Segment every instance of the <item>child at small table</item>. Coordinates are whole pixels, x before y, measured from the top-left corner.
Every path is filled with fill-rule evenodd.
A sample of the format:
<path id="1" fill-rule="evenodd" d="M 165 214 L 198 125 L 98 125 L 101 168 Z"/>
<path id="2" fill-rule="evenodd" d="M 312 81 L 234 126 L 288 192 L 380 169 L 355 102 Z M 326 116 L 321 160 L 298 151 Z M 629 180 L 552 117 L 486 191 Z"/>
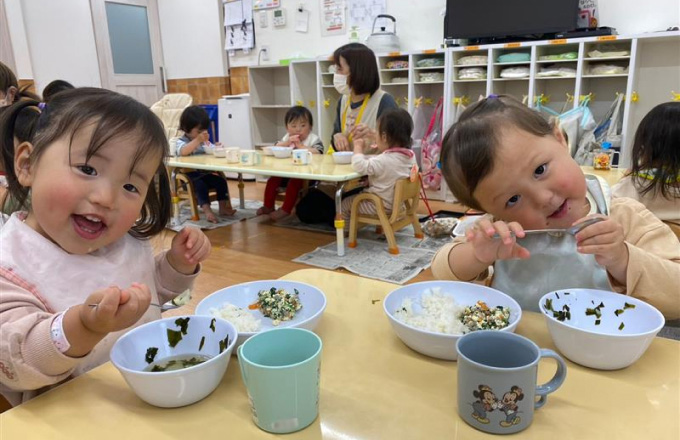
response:
<path id="1" fill-rule="evenodd" d="M 276 221 L 283 219 L 291 214 L 296 202 L 304 181 L 300 179 L 289 179 L 273 176 L 268 179 L 264 195 L 264 205 L 257 210 L 257 215 L 264 215 L 269 214 L 270 218 Z M 285 115 L 286 135 L 275 145 L 280 146 L 292 146 L 296 149 L 306 149 L 315 154 L 323 153 L 323 144 L 318 136 L 311 132 L 313 125 L 313 118 L 311 112 L 303 106 L 292 106 Z M 278 188 L 283 185 L 287 186 L 283 205 L 275 211 L 275 201 Z"/>
<path id="2" fill-rule="evenodd" d="M 206 148 L 214 148 L 209 140 L 208 129 L 210 122 L 207 112 L 199 106 L 190 106 L 185 109 L 180 118 L 180 128 L 185 134 L 177 140 L 176 151 L 177 156 L 185 156 L 206 153 Z M 195 170 L 184 172 L 193 183 L 200 208 L 206 216 L 207 222 L 217 223 L 217 217 L 210 207 L 209 190 L 215 189 L 219 206 L 219 215 L 226 216 L 232 216 L 236 211 L 231 204 L 227 182 L 224 177 L 208 171 Z"/>

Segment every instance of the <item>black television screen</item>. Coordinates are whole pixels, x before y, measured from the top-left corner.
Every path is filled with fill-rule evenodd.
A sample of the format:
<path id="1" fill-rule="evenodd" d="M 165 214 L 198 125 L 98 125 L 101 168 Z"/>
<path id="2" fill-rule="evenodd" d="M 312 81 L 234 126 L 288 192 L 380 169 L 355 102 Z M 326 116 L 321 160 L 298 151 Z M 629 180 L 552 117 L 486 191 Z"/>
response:
<path id="1" fill-rule="evenodd" d="M 447 0 L 444 35 L 446 39 L 475 39 L 497 37 L 522 36 L 536 34 L 547 34 L 574 30 L 577 25 L 579 0 Z"/>

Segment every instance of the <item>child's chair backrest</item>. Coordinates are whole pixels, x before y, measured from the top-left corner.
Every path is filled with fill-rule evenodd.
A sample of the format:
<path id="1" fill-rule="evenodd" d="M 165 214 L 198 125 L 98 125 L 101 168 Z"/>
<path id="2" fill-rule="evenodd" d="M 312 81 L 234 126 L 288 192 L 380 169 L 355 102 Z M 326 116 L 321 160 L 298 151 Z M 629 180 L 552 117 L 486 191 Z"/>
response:
<path id="1" fill-rule="evenodd" d="M 190 94 L 182 93 L 176 93 L 172 94 L 166 94 L 162 99 L 151 106 L 151 110 L 160 118 L 164 126 L 169 143 L 170 153 L 173 157 L 175 155 L 174 146 L 176 139 L 181 133 L 179 129 L 179 123 L 181 115 L 184 109 L 192 104 L 193 100 Z"/>

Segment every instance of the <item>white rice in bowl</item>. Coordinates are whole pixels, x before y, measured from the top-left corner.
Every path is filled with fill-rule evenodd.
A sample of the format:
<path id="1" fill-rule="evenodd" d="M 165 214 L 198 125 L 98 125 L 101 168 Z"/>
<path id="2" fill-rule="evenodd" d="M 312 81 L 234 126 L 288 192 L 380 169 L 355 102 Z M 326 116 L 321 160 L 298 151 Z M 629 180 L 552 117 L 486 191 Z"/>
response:
<path id="1" fill-rule="evenodd" d="M 252 333 L 260 331 L 261 321 L 248 311 L 226 301 L 220 309 L 214 308 L 209 309 L 211 315 L 214 316 L 219 317 L 228 321 L 235 326 L 239 333 L 246 332 Z"/>
<path id="2" fill-rule="evenodd" d="M 409 298 L 405 298 L 402 303 L 401 308 L 395 312 L 395 317 L 399 320 L 408 325 L 424 330 L 433 332 L 458 335 L 471 331 L 461 322 L 460 318 L 466 307 L 458 304 L 457 304 L 453 298 L 442 294 L 439 288 L 433 288 L 425 291 L 421 296 L 419 304 L 415 303 Z"/>

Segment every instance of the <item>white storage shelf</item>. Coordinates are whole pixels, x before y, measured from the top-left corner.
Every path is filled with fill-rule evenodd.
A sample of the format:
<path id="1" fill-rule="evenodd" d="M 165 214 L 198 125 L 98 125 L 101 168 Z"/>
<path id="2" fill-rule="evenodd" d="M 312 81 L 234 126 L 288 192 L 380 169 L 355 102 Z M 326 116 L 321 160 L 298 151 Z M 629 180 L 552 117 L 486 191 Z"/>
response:
<path id="1" fill-rule="evenodd" d="M 572 97 L 591 96 L 591 108 L 597 121 L 603 117 L 619 92 L 629 96 L 636 91 L 640 97 L 638 102 L 625 101 L 624 112 L 622 162 L 627 166 L 632 135 L 643 116 L 654 106 L 671 98 L 670 91 L 680 91 L 680 32 L 674 31 L 636 36 L 594 37 L 569 40 L 559 40 L 463 47 L 395 54 L 377 54 L 378 66 L 382 85 L 387 92 L 392 94 L 401 106 L 413 114 L 416 110 L 415 103 L 417 98 L 436 103 L 441 96 L 445 97 L 444 116 L 446 129 L 454 118 L 455 98 L 463 98 L 471 102 L 490 93 L 506 93 L 527 101 L 533 107 L 541 94 L 549 100 L 545 105 L 556 111 L 577 106 L 580 100 Z M 283 118 L 286 108 L 300 101 L 311 110 L 315 118 L 314 131 L 320 135 L 325 145 L 329 143 L 340 95 L 333 87 L 333 74 L 327 70 L 334 63 L 327 56 L 313 60 L 292 62 L 289 66 L 260 66 L 249 69 L 250 94 L 253 118 L 259 121 L 253 125 L 254 142 L 274 142 L 286 133 Z M 538 77 L 537 72 L 548 65 L 559 67 L 572 67 L 577 71 L 575 77 Z M 603 64 L 611 64 L 628 67 L 628 73 L 601 75 L 589 74 L 589 67 Z M 526 66 L 530 68 L 530 78 L 500 78 L 500 69 L 513 66 Z M 628 51 L 628 55 L 613 57 L 594 57 L 587 54 L 594 49 L 606 48 L 605 44 Z M 498 55 L 511 52 L 529 52 L 532 60 L 523 62 L 498 63 Z M 460 68 L 486 68 L 488 79 L 458 79 Z M 444 72 L 444 81 L 420 81 L 419 73 Z M 438 58 L 444 61 L 444 66 L 418 67 L 417 62 L 426 58 Z M 482 56 L 487 58 L 487 63 L 463 64 L 458 61 L 465 56 Z M 557 56 L 566 53 L 578 53 L 577 59 L 540 60 L 541 56 Z M 386 69 L 386 63 L 395 60 L 409 61 L 408 68 Z M 393 82 L 392 77 L 408 77 L 408 82 Z"/>

